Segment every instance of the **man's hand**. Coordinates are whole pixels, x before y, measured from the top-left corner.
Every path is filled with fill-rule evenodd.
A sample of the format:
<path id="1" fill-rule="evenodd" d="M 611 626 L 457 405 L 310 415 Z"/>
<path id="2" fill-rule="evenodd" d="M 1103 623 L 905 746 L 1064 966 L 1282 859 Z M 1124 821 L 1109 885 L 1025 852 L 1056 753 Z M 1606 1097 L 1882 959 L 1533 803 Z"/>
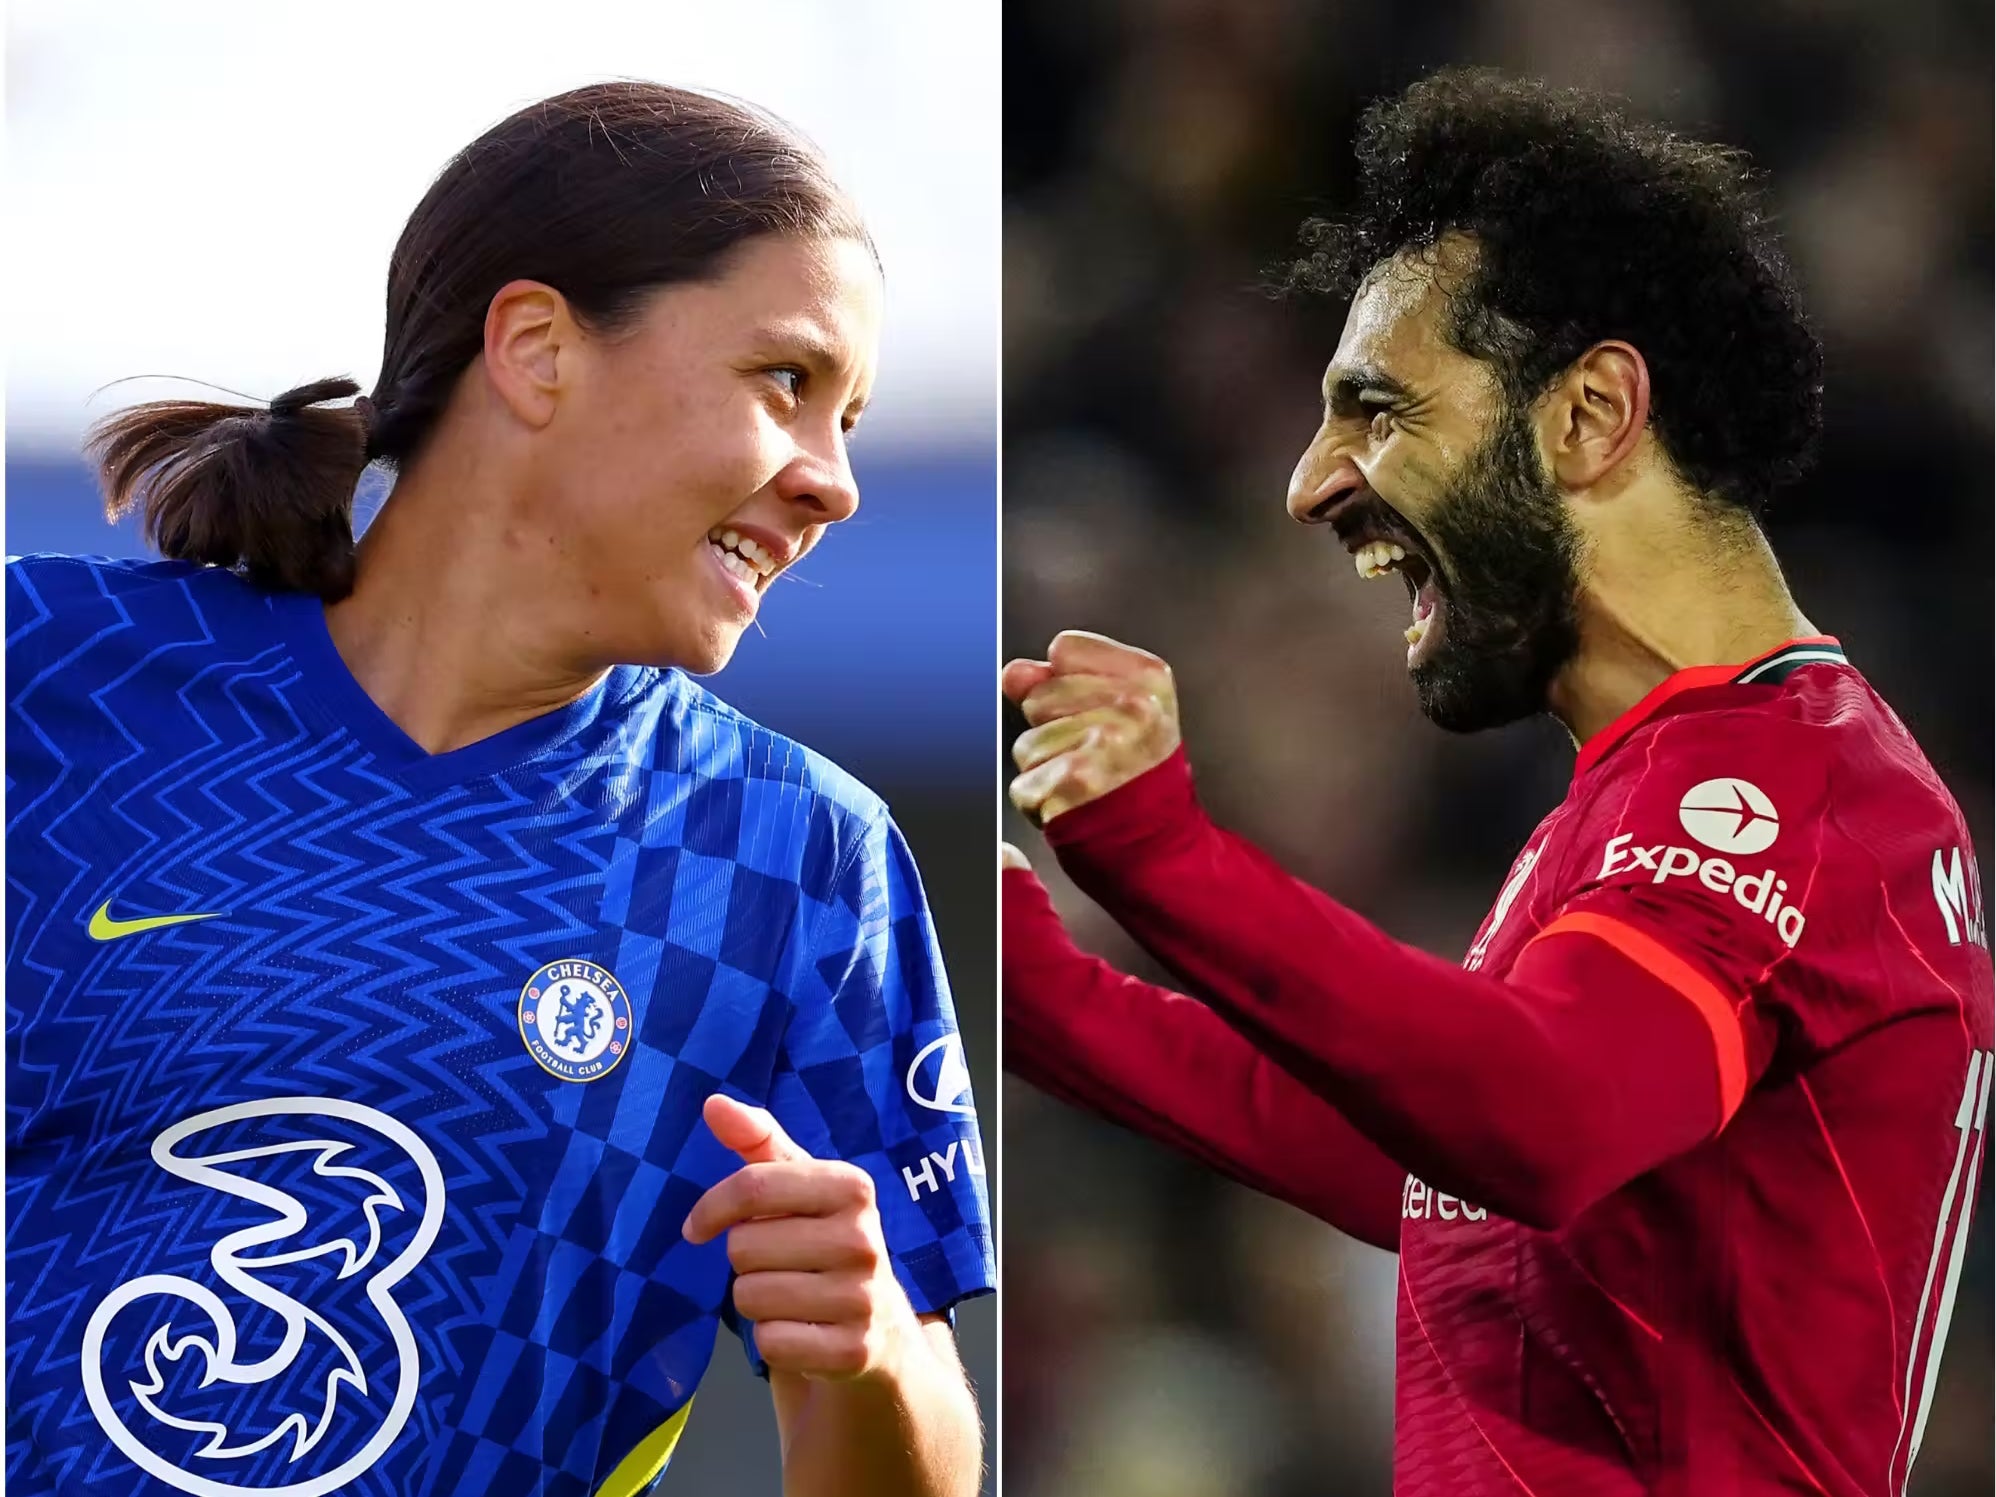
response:
<path id="1" fill-rule="evenodd" d="M 755 1325 L 756 1346 L 771 1369 L 826 1380 L 863 1379 L 888 1370 L 924 1335 L 912 1307 L 892 1271 L 869 1174 L 849 1162 L 816 1159 L 787 1137 L 770 1113 L 717 1093 L 705 1102 L 704 1119 L 719 1141 L 742 1158 L 743 1166 L 704 1194 L 686 1217 L 683 1232 L 688 1241 L 701 1244 L 727 1232 L 736 1310 Z"/>
<path id="2" fill-rule="evenodd" d="M 1102 796 L 1164 762 L 1181 743 L 1175 689 L 1169 665 L 1153 654 L 1093 633 L 1066 630 L 1052 640 L 1046 661 L 1014 660 L 1003 669 L 1000 689 L 1020 707 L 1031 727 L 1014 742 L 1013 757 L 1021 772 L 1009 788 L 1013 804 L 1042 823 Z"/>
<path id="3" fill-rule="evenodd" d="M 1030 871 L 1032 865 L 1022 852 L 1012 844 L 1001 841 L 1000 853 L 1001 869 L 1017 868 Z"/>

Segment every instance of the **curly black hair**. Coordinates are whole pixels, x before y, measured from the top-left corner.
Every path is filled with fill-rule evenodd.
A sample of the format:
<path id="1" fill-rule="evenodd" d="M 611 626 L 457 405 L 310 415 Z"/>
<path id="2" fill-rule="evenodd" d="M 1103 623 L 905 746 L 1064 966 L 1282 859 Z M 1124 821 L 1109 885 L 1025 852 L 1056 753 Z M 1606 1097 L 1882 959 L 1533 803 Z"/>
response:
<path id="1" fill-rule="evenodd" d="M 1651 375 L 1651 425 L 1680 473 L 1698 492 L 1759 517 L 1773 492 L 1806 472 L 1821 428 L 1823 355 L 1760 197 L 1760 181 L 1740 151 L 1691 140 L 1631 117 L 1619 100 L 1479 69 L 1449 69 L 1367 109 L 1359 127 L 1359 203 L 1349 215 L 1309 220 L 1302 228 L 1302 254 L 1281 277 L 1287 290 L 1351 297 L 1371 269 L 1394 255 L 1431 249 L 1450 232 L 1469 236 L 1477 248 L 1471 272 L 1455 290 L 1446 335 L 1459 350 L 1490 363 L 1513 401 L 1528 401 L 1543 391 L 1589 347 L 1607 338 L 1626 340 L 1642 353 Z"/>

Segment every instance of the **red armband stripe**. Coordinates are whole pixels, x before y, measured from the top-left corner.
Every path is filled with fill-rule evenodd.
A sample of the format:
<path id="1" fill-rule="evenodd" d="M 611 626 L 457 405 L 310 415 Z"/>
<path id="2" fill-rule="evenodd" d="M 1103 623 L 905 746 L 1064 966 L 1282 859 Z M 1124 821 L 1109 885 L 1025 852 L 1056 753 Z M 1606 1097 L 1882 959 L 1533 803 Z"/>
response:
<path id="1" fill-rule="evenodd" d="M 1731 1002 L 1713 981 L 1645 932 L 1610 917 L 1590 912 L 1564 914 L 1533 937 L 1533 943 L 1558 934 L 1586 934 L 1604 942 L 1695 1005 L 1712 1033 L 1718 1070 L 1721 1106 L 1721 1128 L 1731 1118 L 1743 1099 L 1746 1087 L 1747 1063 L 1744 1032 Z"/>

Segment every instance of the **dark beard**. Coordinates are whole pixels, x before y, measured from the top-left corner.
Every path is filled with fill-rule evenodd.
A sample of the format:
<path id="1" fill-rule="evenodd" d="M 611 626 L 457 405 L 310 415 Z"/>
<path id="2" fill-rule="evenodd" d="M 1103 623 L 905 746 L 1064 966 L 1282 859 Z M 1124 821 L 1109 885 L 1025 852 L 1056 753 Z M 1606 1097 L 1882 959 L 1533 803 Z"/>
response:
<path id="1" fill-rule="evenodd" d="M 1578 537 L 1556 488 L 1542 468 L 1525 410 L 1507 405 L 1490 437 L 1473 453 L 1423 526 L 1438 558 L 1448 558 L 1436 581 L 1446 602 L 1445 632 L 1436 654 L 1411 672 L 1423 713 L 1441 728 L 1464 733 L 1502 726 L 1547 710 L 1549 690 L 1558 673 L 1577 653 Z"/>

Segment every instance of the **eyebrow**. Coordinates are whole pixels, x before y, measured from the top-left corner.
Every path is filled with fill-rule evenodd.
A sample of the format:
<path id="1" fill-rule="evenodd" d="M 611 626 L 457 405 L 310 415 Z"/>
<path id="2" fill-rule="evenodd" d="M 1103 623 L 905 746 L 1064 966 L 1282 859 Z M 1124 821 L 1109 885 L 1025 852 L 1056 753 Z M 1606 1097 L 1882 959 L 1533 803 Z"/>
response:
<path id="1" fill-rule="evenodd" d="M 1403 399 L 1411 393 L 1404 384 L 1375 366 L 1351 366 L 1340 369 L 1335 366 L 1326 372 L 1322 387 L 1325 409 L 1334 412 L 1349 412 L 1357 406 L 1362 395 L 1368 394 L 1383 395 L 1393 399 Z"/>
<path id="2" fill-rule="evenodd" d="M 757 341 L 770 345 L 780 344 L 792 346 L 801 351 L 806 362 L 815 366 L 814 372 L 825 373 L 838 368 L 842 362 L 835 347 L 817 328 L 805 323 L 770 324 L 757 329 L 754 335 Z"/>

